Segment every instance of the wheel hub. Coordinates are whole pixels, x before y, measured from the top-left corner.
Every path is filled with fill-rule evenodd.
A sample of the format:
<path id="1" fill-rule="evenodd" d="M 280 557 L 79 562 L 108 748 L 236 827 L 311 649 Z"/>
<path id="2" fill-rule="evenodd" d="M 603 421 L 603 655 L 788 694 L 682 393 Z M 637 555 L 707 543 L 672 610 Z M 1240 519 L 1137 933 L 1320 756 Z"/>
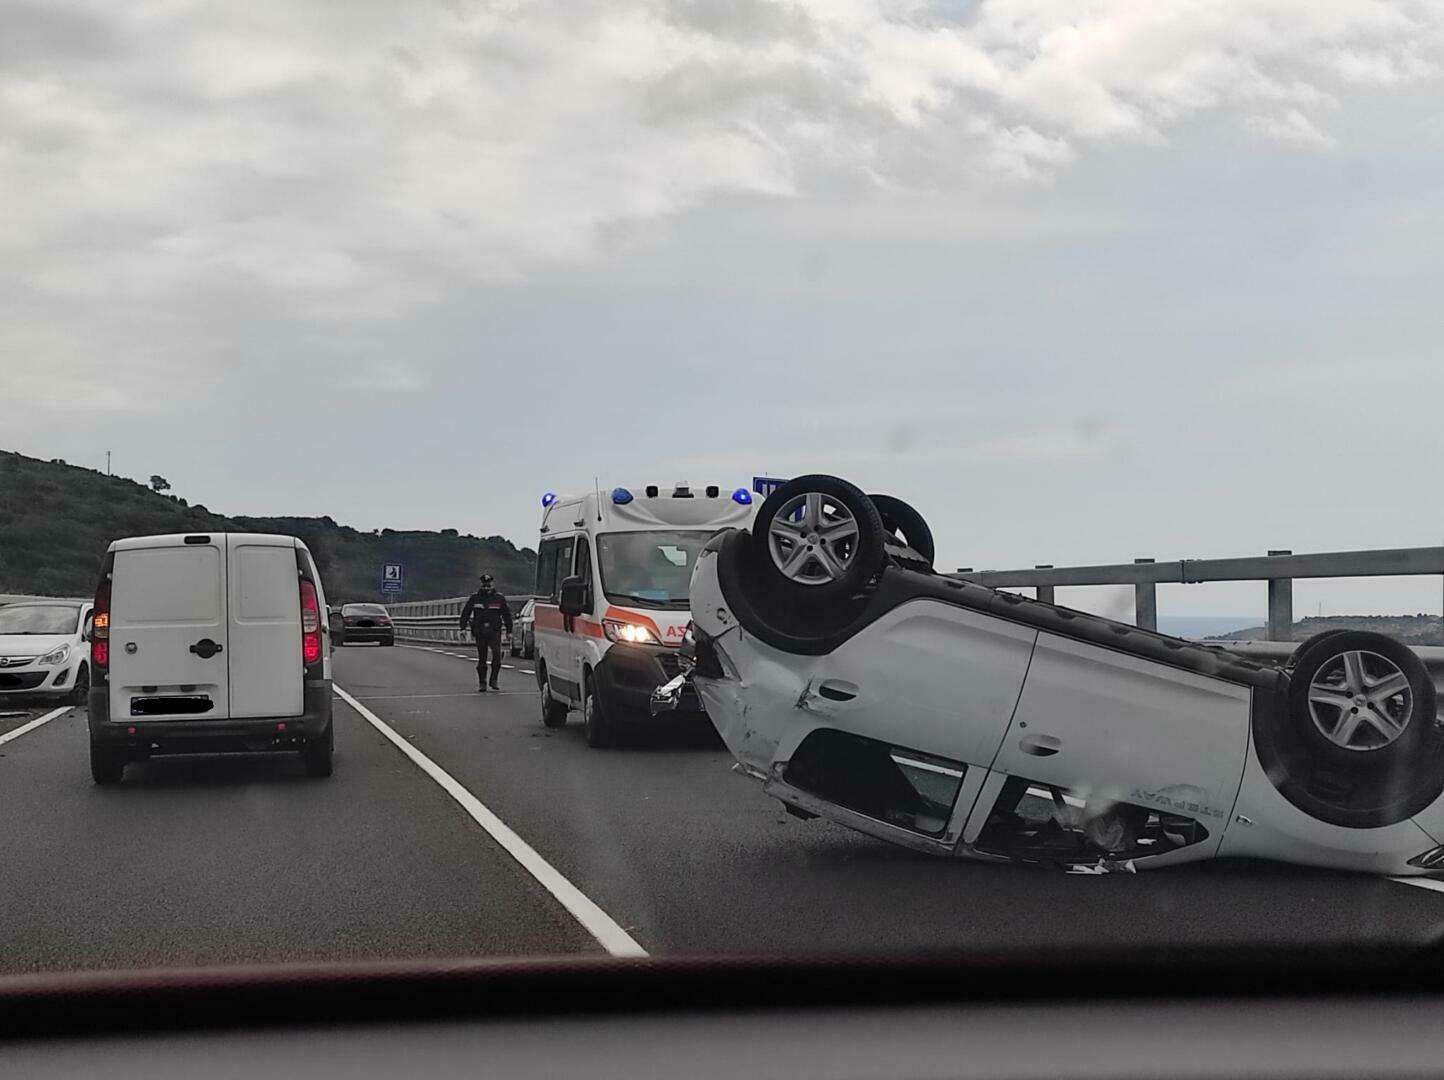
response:
<path id="1" fill-rule="evenodd" d="M 844 577 L 855 555 L 856 543 L 860 533 L 858 522 L 847 508 L 835 500 L 818 492 L 806 492 L 788 500 L 777 512 L 768 528 L 767 538 L 769 553 L 775 566 L 783 576 L 796 583 L 811 586 L 827 585 Z"/>
<path id="2" fill-rule="evenodd" d="M 1330 658 L 1315 674 L 1309 686 L 1308 701 L 1311 720 L 1320 733 L 1334 745 L 1350 751 L 1375 751 L 1391 745 L 1403 734 L 1412 717 L 1413 695 L 1407 677 L 1399 666 L 1381 654 L 1355 649 Z"/>

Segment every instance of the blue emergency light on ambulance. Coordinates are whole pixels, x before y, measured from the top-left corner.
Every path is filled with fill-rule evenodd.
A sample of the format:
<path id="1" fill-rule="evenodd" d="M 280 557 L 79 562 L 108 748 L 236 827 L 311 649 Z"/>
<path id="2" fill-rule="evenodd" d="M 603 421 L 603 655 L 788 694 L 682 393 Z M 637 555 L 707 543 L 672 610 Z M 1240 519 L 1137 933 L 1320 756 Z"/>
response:
<path id="1" fill-rule="evenodd" d="M 756 511 L 750 491 L 733 485 L 650 482 L 606 488 L 593 481 L 579 494 L 550 493 L 544 500 L 534 588 L 534 626 L 538 680 L 543 692 L 543 722 L 552 727 L 563 725 L 572 710 L 580 714 L 590 745 L 606 745 L 623 726 L 649 721 L 651 692 L 678 674 L 679 655 L 691 619 L 689 594 L 693 568 L 700 551 L 721 530 L 750 527 Z M 680 721 L 707 722 L 695 695 L 689 709 L 673 715 Z"/>

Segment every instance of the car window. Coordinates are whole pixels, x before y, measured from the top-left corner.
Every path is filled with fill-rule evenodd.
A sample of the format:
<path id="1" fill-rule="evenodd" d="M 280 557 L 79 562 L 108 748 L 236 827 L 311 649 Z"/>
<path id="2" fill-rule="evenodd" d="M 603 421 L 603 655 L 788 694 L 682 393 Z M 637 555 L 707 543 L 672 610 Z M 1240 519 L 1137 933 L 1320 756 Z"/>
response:
<path id="1" fill-rule="evenodd" d="M 573 538 L 568 537 L 543 540 L 538 553 L 534 590 L 540 596 L 546 597 L 554 601 L 558 598 L 561 580 L 568 576 L 572 560 Z"/>
<path id="2" fill-rule="evenodd" d="M 72 634 L 78 632 L 81 608 L 70 605 L 26 605 L 0 607 L 0 635 L 6 634 L 43 635 Z"/>

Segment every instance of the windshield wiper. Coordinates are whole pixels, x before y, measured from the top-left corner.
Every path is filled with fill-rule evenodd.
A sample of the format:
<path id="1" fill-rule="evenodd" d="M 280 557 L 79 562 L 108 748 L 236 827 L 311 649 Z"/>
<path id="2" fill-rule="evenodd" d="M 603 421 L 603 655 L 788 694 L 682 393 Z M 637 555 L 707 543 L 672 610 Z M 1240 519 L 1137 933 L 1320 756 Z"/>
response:
<path id="1" fill-rule="evenodd" d="M 607 594 L 610 599 L 616 602 L 625 603 L 656 609 L 664 609 L 670 601 L 660 601 L 634 594 L 613 592 Z"/>

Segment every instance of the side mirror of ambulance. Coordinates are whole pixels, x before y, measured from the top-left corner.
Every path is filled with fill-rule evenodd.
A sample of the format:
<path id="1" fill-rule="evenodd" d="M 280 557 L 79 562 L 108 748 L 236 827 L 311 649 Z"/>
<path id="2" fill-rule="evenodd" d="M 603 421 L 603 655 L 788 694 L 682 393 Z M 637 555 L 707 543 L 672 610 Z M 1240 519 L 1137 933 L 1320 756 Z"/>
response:
<path id="1" fill-rule="evenodd" d="M 585 580 L 577 575 L 563 580 L 560 588 L 559 607 L 561 612 L 564 616 L 573 617 L 583 614 L 587 606 L 587 586 Z"/>

